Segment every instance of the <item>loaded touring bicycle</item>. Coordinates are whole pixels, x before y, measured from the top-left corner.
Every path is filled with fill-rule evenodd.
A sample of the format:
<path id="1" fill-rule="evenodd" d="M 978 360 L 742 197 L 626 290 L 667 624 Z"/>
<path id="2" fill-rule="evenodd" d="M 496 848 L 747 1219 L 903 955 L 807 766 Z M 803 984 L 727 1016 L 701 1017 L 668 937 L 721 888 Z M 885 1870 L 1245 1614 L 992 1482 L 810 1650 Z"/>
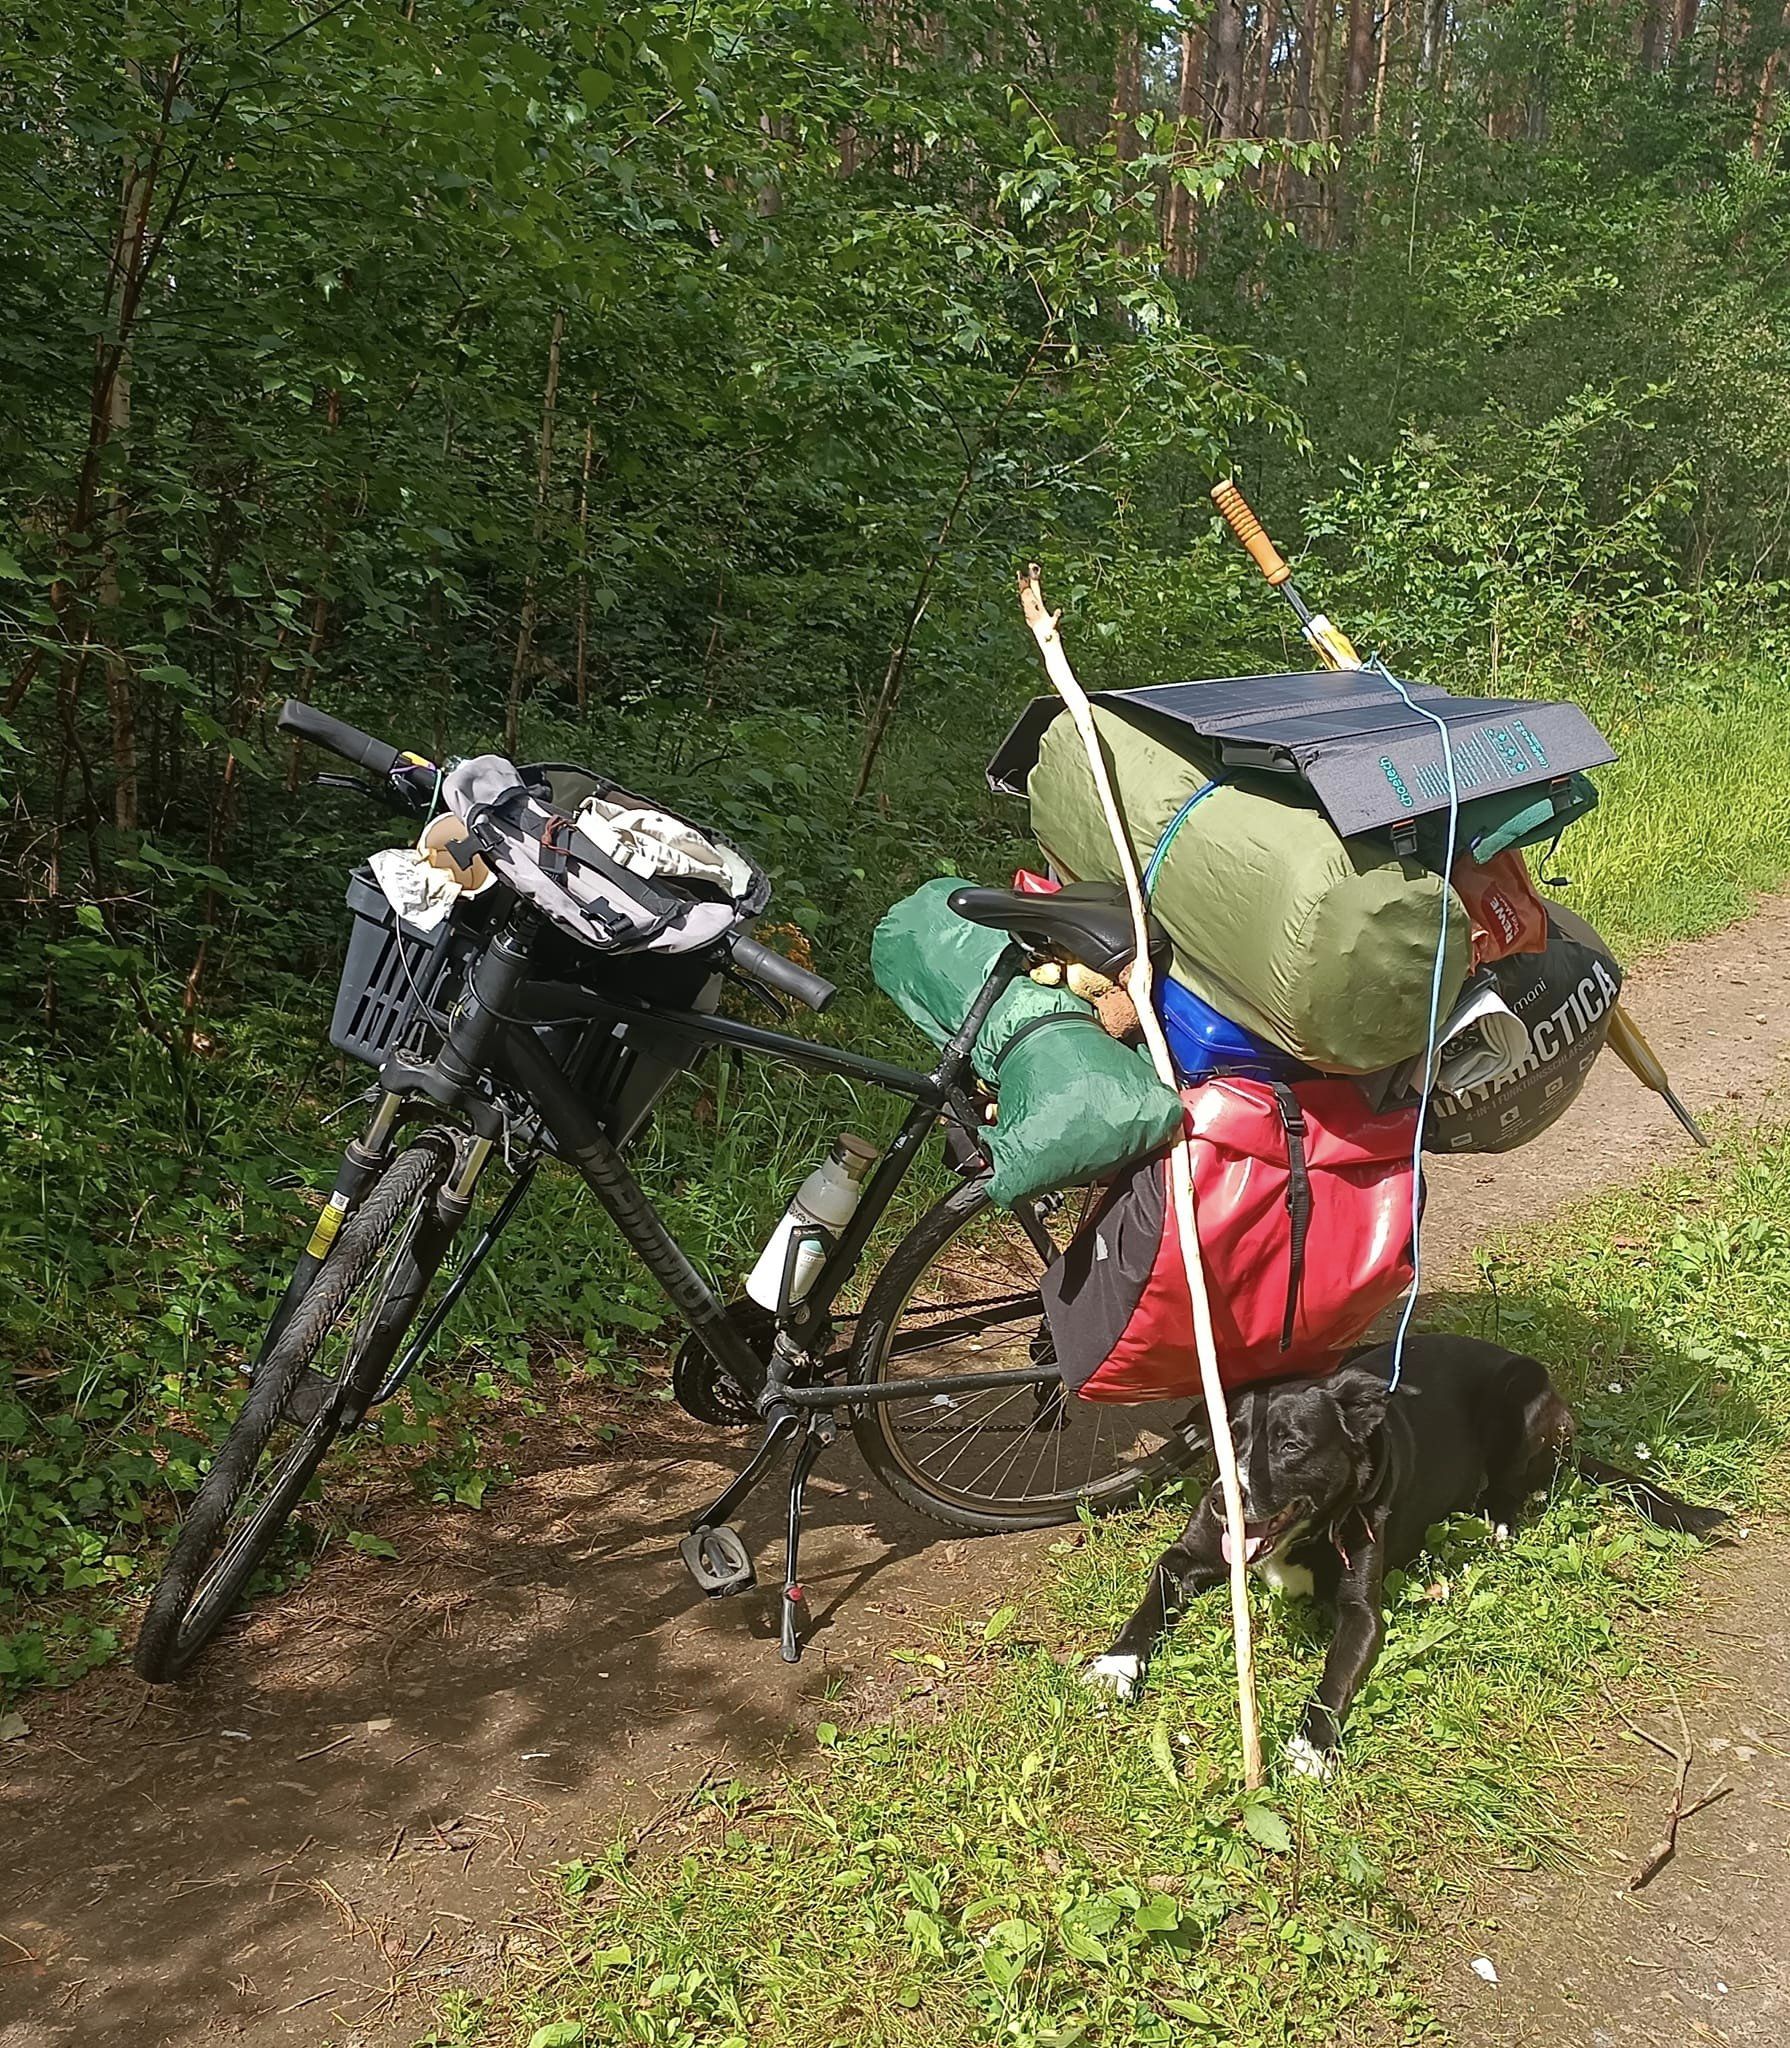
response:
<path id="1" fill-rule="evenodd" d="M 279 726 L 367 771 L 366 792 L 420 819 L 453 808 L 457 872 L 482 877 L 420 931 L 360 869 L 349 883 L 354 922 L 330 1037 L 380 1075 L 365 1128 L 345 1149 L 332 1191 L 275 1309 L 238 1416 L 190 1505 L 138 1637 L 136 1668 L 151 1681 L 178 1677 L 231 1615 L 334 1442 L 402 1388 L 518 1212 L 541 1164 L 555 1159 L 584 1180 L 691 1331 L 672 1374 L 677 1400 L 705 1423 L 760 1429 L 758 1445 L 678 1547 L 693 1580 L 709 1596 L 753 1587 L 754 1563 L 732 1517 L 787 1457 L 780 1645 L 786 1661 L 800 1657 L 805 1613 L 799 1559 L 805 1484 L 819 1455 L 848 1427 L 873 1477 L 911 1507 L 958 1529 L 982 1532 L 1040 1527 L 1129 1503 L 1191 1462 L 1204 1438 L 1188 1400 L 1113 1409 L 1067 1399 L 1044 1319 L 1039 1281 L 1068 1238 L 1083 1198 L 1048 1194 L 995 1210 L 978 1136 L 987 1102 L 969 1053 L 1002 992 L 1039 957 L 1099 958 L 1115 973 L 1129 960 L 1132 927 L 1121 890 L 1106 903 L 967 888 L 951 897 L 958 915 L 1009 935 L 974 1006 L 925 1073 L 720 1013 L 726 986 L 824 1010 L 833 987 L 748 933 L 769 892 L 749 859 L 677 819 L 705 847 L 682 882 L 647 882 L 589 837 L 590 803 L 624 835 L 641 803 L 599 777 L 563 767 L 517 770 L 488 756 L 447 772 L 294 700 Z M 718 1047 L 881 1088 L 913 1104 L 881 1158 L 854 1158 L 863 1193 L 844 1221 L 788 1227 L 769 1306 L 723 1300 L 676 1242 L 626 1158 L 670 1082 Z M 896 1243 L 853 1315 L 843 1310 L 880 1220 L 936 1132 L 959 1179 Z M 475 1197 L 490 1174 L 509 1182 L 475 1231 Z"/>

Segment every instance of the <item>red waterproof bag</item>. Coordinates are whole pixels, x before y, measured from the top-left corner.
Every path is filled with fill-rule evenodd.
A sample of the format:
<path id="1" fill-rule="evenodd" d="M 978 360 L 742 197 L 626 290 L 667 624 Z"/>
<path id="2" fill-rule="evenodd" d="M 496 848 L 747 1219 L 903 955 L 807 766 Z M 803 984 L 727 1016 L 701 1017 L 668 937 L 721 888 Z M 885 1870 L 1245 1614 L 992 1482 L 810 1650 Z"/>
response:
<path id="1" fill-rule="evenodd" d="M 1353 1083 L 1337 1078 L 1284 1084 L 1219 1076 L 1186 1092 L 1197 1219 L 1221 1376 L 1227 1388 L 1282 1375 L 1327 1371 L 1410 1283 L 1415 1109 L 1375 1116 Z M 1131 1403 L 1193 1397 L 1200 1386 L 1189 1293 L 1174 1217 L 1167 1155 L 1144 1161 L 1116 1179 L 1041 1284 L 1058 1362 L 1069 1389 L 1092 1402 Z"/>

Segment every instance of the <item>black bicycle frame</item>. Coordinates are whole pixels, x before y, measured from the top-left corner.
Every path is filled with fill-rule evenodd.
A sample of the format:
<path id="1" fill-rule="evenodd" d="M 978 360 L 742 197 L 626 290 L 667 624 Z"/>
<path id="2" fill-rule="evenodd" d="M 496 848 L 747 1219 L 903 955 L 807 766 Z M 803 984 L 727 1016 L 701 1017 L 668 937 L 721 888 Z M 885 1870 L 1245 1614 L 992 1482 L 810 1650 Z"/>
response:
<path id="1" fill-rule="evenodd" d="M 829 1335 L 833 1307 L 855 1274 L 874 1231 L 933 1130 L 943 1122 L 967 1136 L 977 1125 L 970 1051 L 993 1006 L 1025 964 L 1018 945 L 1006 946 L 967 1017 L 927 1073 L 729 1017 L 633 1002 L 561 982 L 530 979 L 530 953 L 542 920 L 521 906 L 475 959 L 438 1055 L 425 1065 L 389 1059 L 381 1076 L 386 1101 L 418 1095 L 465 1114 L 479 1137 L 490 1139 L 501 1130 L 502 1113 L 481 1086 L 481 1076 L 493 1075 L 537 1116 L 555 1151 L 590 1186 L 624 1238 L 722 1369 L 758 1397 L 761 1411 L 836 1408 L 916 1396 L 914 1386 L 884 1382 L 792 1385 L 788 1369 L 812 1362 Z M 769 1367 L 744 1340 L 721 1301 L 679 1245 L 605 1128 L 601 1106 L 593 1106 L 539 1038 L 536 1025 L 583 1021 L 616 1023 L 699 1050 L 716 1045 L 769 1057 L 814 1072 L 860 1081 L 911 1099 L 914 1104 L 872 1174 L 852 1218 L 831 1243 L 810 1289 L 783 1314 Z M 394 1392 L 431 1339 L 520 1200 L 514 1188 L 380 1393 Z M 927 1395 L 978 1391 L 1049 1379 L 1048 1372 L 1018 1369 L 950 1376 L 927 1382 Z M 365 1141 L 350 1150 L 371 1156 L 378 1143 Z"/>
<path id="2" fill-rule="evenodd" d="M 475 959 L 435 1059 L 416 1065 L 394 1055 L 381 1070 L 382 1095 L 366 1137 L 350 1147 L 337 1188 L 359 1198 L 389 1143 L 399 1104 L 418 1096 L 464 1116 L 474 1132 L 474 1148 L 439 1200 L 443 1242 L 465 1221 L 478 1171 L 506 1126 L 508 1113 L 487 1082 L 524 1103 L 555 1153 L 579 1174 L 721 1370 L 754 1395 L 766 1428 L 761 1443 L 740 1473 L 694 1521 L 686 1546 L 733 1534 L 729 1518 L 790 1444 L 795 1447 L 788 1492 L 780 1646 L 786 1662 L 800 1658 L 803 1591 L 797 1572 L 806 1479 L 835 1430 L 836 1412 L 871 1404 L 1059 1383 L 1051 1365 L 927 1377 L 923 1383 L 850 1378 L 875 1334 L 861 1330 L 841 1372 L 823 1377 L 835 1303 L 856 1273 L 870 1239 L 932 1130 L 945 1123 L 971 1148 L 977 1123 L 970 1051 L 991 1010 L 1025 964 L 1018 944 L 1006 945 L 972 1007 L 927 1073 L 721 1016 L 630 1002 L 559 982 L 531 978 L 531 952 L 544 920 L 520 904 Z M 883 1088 L 913 1103 L 804 1296 L 781 1313 L 769 1359 L 760 1358 L 665 1224 L 593 1105 L 543 1042 L 539 1026 L 584 1021 L 623 1025 L 655 1040 L 734 1048 Z M 402 1384 L 517 1207 L 534 1169 L 533 1155 L 379 1393 L 383 1399 Z M 1053 1248 L 1036 1217 L 1021 1220 L 1047 1260 Z M 747 1552 L 743 1579 L 720 1586 L 697 1574 L 712 1593 L 754 1582 Z"/>

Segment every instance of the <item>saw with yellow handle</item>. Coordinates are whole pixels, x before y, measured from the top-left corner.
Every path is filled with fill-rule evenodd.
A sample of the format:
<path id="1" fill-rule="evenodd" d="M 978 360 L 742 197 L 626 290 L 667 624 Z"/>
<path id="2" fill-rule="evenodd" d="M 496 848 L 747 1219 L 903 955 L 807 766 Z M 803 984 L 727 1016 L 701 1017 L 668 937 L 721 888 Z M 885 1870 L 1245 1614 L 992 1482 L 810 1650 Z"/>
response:
<path id="1" fill-rule="evenodd" d="M 1210 493 L 1216 507 L 1269 584 L 1287 600 L 1299 620 L 1302 633 L 1326 667 L 1337 671 L 1364 666 L 1347 636 L 1307 601 L 1294 579 L 1291 569 L 1233 479 L 1215 485 Z M 1629 1016 L 1618 1003 L 1611 1012 L 1608 1045 L 1644 1085 L 1661 1097 L 1677 1120 L 1698 1144 L 1707 1147 L 1711 1142 L 1673 1088 L 1663 1066 Z"/>
<path id="2" fill-rule="evenodd" d="M 1335 670 L 1360 668 L 1363 664 L 1348 637 L 1323 614 L 1310 606 L 1293 578 L 1291 569 L 1269 537 L 1233 479 L 1215 485 L 1211 494 L 1215 505 L 1271 586 L 1285 598 L 1297 616 L 1304 636 L 1327 668 Z"/>

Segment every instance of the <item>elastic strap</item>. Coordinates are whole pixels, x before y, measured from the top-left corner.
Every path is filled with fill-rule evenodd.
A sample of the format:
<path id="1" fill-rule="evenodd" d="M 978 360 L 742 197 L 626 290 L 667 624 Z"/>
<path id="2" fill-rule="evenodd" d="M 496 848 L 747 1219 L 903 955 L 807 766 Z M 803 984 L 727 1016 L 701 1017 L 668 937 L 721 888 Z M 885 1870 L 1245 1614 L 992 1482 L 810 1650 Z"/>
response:
<path id="1" fill-rule="evenodd" d="M 1288 1158 L 1287 1205 L 1290 1217 L 1289 1282 L 1280 1348 L 1284 1354 L 1292 1345 L 1301 1291 L 1308 1233 L 1312 1211 L 1312 1196 L 1305 1145 L 1306 1127 L 1300 1104 L 1292 1089 L 1284 1083 L 1271 1083 L 1286 1137 Z"/>
<path id="2" fill-rule="evenodd" d="M 1142 885 L 1146 899 L 1152 890 L 1156 877 L 1184 823 L 1195 808 L 1226 780 L 1221 774 L 1210 779 L 1181 805 L 1159 838 L 1144 871 Z"/>

